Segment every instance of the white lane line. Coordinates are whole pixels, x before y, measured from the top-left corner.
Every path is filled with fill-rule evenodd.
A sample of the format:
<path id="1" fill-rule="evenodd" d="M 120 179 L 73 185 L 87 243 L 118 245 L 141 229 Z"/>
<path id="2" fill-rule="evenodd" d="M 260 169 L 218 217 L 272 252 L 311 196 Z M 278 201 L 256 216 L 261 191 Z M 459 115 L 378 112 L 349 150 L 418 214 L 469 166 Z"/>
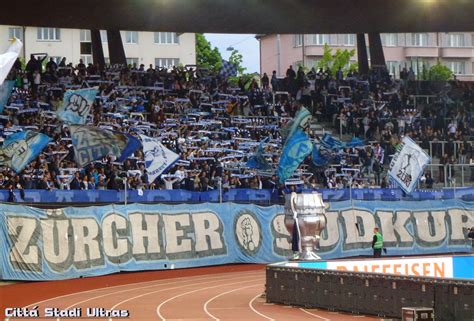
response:
<path id="1" fill-rule="evenodd" d="M 182 286 L 175 287 L 157 290 L 156 291 L 148 292 L 135 296 L 119 302 L 110 308 L 112 310 L 116 309 L 119 306 L 123 304 L 142 297 L 153 294 L 165 291 L 171 290 L 180 289 L 191 286 L 198 285 L 208 284 L 212 282 L 222 282 L 222 280 L 220 279 L 214 279 L 214 280 L 196 283 L 189 284 Z M 246 277 L 241 277 L 244 278 Z"/>
<path id="2" fill-rule="evenodd" d="M 164 321 L 166 320 L 161 313 L 161 309 L 165 304 L 178 298 L 183 296 L 201 291 L 219 287 L 232 285 L 237 284 L 241 284 L 243 280 L 240 280 L 242 281 L 223 284 L 221 284 L 214 286 L 202 288 L 186 292 L 176 295 L 164 301 L 156 308 L 156 312 L 159 318 Z M 257 279 L 249 280 L 250 281 L 255 282 L 261 280 L 261 278 L 255 278 Z"/>
<path id="3" fill-rule="evenodd" d="M 316 314 L 314 314 L 302 308 L 300 308 L 301 311 L 307 314 L 315 317 L 325 321 L 332 321 L 329 319 Z"/>
<path id="4" fill-rule="evenodd" d="M 189 282 L 189 280 L 184 278 L 181 278 L 177 279 L 164 279 L 160 281 L 168 281 L 162 283 L 150 285 L 142 287 L 133 288 L 119 291 L 116 291 L 98 296 L 92 297 L 82 301 L 76 302 L 73 304 L 65 308 L 65 309 L 69 309 L 77 305 L 90 301 L 108 296 L 131 291 L 145 289 L 153 287 L 172 284 L 185 282 Z M 217 275 L 211 276 L 198 276 L 197 277 L 193 279 L 193 281 L 197 281 L 213 279 L 227 278 L 229 276 L 221 276 Z"/>
<path id="5" fill-rule="evenodd" d="M 81 295 L 87 293 L 99 292 L 99 291 L 111 289 L 115 289 L 128 286 L 131 287 L 142 284 L 147 283 L 149 284 L 150 282 L 155 283 L 171 280 L 177 280 L 181 279 L 186 280 L 191 279 L 196 276 L 189 276 L 185 277 L 173 278 L 162 279 L 154 281 L 144 281 L 135 283 L 131 283 L 120 285 L 108 287 L 104 287 L 95 289 L 72 293 L 51 298 L 43 300 L 24 306 L 24 308 L 32 307 L 50 301 L 62 298 L 64 298 L 76 295 Z M 257 270 L 253 271 L 238 272 L 218 273 L 213 275 L 225 275 L 234 274 L 238 275 L 243 274 L 245 275 L 251 272 L 255 273 Z M 213 274 L 207 274 L 208 276 Z M 201 276 L 206 276 L 205 274 Z"/>
<path id="6" fill-rule="evenodd" d="M 268 320 L 275 321 L 275 320 L 263 314 L 258 311 L 253 307 L 253 303 L 257 298 L 261 296 L 261 293 L 260 293 L 254 297 L 251 301 L 249 301 L 248 305 L 253 312 Z"/>
<path id="7" fill-rule="evenodd" d="M 205 302 L 204 306 L 204 310 L 206 314 L 215 320 L 218 321 L 219 319 L 217 318 L 212 314 L 208 311 L 208 306 L 211 302 L 220 297 L 228 294 L 234 292 L 244 289 L 257 286 L 261 286 L 261 284 L 254 284 L 252 285 L 238 288 L 225 292 L 221 293 L 211 298 L 207 301 Z M 249 282 L 251 281 L 244 281 L 246 282 L 242 282 L 242 283 Z"/>
<path id="8" fill-rule="evenodd" d="M 147 289 L 160 286 L 173 284 L 177 284 L 185 282 L 189 282 L 189 280 L 181 280 L 168 282 L 170 281 L 168 278 L 167 282 L 146 286 L 130 289 L 108 293 L 89 298 L 88 299 L 77 302 L 65 308 L 66 310 L 71 308 L 77 305 L 94 300 L 102 298 L 109 296 L 115 295 L 119 293 L 123 293 L 131 291 L 138 290 Z M 222 276 L 216 276 L 218 275 L 210 277 L 193 279 L 195 280 L 192 281 L 197 281 L 213 279 L 222 279 Z M 190 286 L 193 284 L 188 284 L 185 286 Z M 113 310 L 113 308 L 110 309 Z"/>

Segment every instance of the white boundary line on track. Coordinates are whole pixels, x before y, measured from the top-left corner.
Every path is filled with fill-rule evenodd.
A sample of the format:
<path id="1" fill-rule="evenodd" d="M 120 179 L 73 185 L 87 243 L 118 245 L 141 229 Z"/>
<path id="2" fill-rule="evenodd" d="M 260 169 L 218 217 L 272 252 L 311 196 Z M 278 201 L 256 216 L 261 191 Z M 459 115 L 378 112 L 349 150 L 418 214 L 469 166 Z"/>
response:
<path id="1" fill-rule="evenodd" d="M 163 316 L 160 311 L 163 306 L 169 302 L 174 300 L 180 297 L 197 292 L 204 290 L 215 288 L 222 286 L 226 286 L 236 284 L 241 284 L 242 280 L 238 282 L 227 283 L 225 284 L 220 284 L 215 286 L 207 287 L 194 290 L 178 294 L 164 301 L 156 308 L 156 312 L 158 316 L 162 321 L 163 321 L 167 320 Z M 256 281 L 260 279 L 261 278 L 255 278 L 257 279 L 250 280 L 247 282 Z"/>
<path id="2" fill-rule="evenodd" d="M 253 303 L 257 298 L 261 296 L 261 294 L 259 294 L 253 298 L 251 299 L 253 300 L 249 301 L 248 305 L 253 312 L 261 316 L 266 319 L 271 321 L 275 321 L 275 320 L 259 312 L 253 307 Z"/>
<path id="3" fill-rule="evenodd" d="M 124 303 L 137 299 L 141 297 L 156 293 L 168 290 L 171 290 L 183 288 L 187 286 L 198 285 L 205 284 L 209 282 L 198 282 L 200 283 L 195 283 L 187 285 L 158 290 L 141 294 L 137 296 L 131 297 L 125 300 L 119 302 L 112 306 L 111 309 L 112 310 L 116 308 Z M 217 281 L 221 281 L 219 280 L 212 280 L 211 282 Z M 248 281 L 243 281 L 246 282 Z"/>
<path id="4" fill-rule="evenodd" d="M 331 320 L 326 318 L 312 313 L 302 308 L 298 309 L 307 314 L 315 317 L 325 321 L 331 321 Z"/>
<path id="5" fill-rule="evenodd" d="M 81 301 L 77 302 L 69 306 L 64 309 L 70 309 L 70 308 L 83 303 L 86 302 L 108 296 L 114 295 L 118 293 L 122 293 L 130 291 L 162 286 L 184 282 L 188 282 L 189 280 L 184 279 L 179 281 L 171 282 L 166 282 L 152 285 L 143 287 L 129 289 L 110 293 L 106 293 L 106 294 L 94 297 Z M 221 276 L 217 276 L 213 277 L 203 278 L 199 278 L 193 281 L 202 281 L 206 280 L 206 282 L 196 283 L 199 284 L 205 284 L 209 282 L 218 281 L 224 277 Z M 174 289 L 180 288 L 188 286 L 193 284 L 191 284 L 176 287 L 161 289 L 153 292 L 155 293 L 164 291 Z M 130 301 L 128 298 L 127 300 L 119 302 L 120 303 L 115 305 L 109 310 L 113 310 L 117 306 L 124 302 Z M 60 321 L 59 317 L 56 321 Z M 112 318 L 108 319 L 111 320 Z"/>
<path id="6" fill-rule="evenodd" d="M 152 281 L 144 281 L 135 283 L 131 283 L 109 287 L 105 287 L 72 293 L 51 298 L 43 300 L 24 306 L 26 308 L 42 304 L 42 303 L 54 300 L 56 299 L 68 297 L 80 294 L 97 292 L 106 289 L 114 289 L 122 287 L 130 286 L 154 282 L 158 283 L 163 281 L 173 279 L 171 280 L 186 279 L 193 278 L 193 276 L 187 276 L 185 277 L 173 278 L 169 278 Z M 249 274 L 249 272 L 254 272 L 258 270 L 253 271 L 235 272 L 228 272 L 213 274 L 205 274 L 199 276 L 220 275 L 225 275 L 230 273 L 241 274 Z"/>
<path id="7" fill-rule="evenodd" d="M 216 318 L 214 315 L 209 312 L 207 307 L 211 302 L 220 297 L 228 294 L 234 292 L 244 289 L 257 286 L 261 286 L 261 284 L 255 284 L 253 285 L 242 287 L 225 292 L 219 294 L 211 298 L 207 301 L 205 303 L 203 307 L 207 315 L 208 315 L 216 321 L 218 321 L 221 319 Z"/>
<path id="8" fill-rule="evenodd" d="M 108 293 L 101 295 L 89 298 L 85 300 L 74 303 L 74 304 L 67 307 L 64 309 L 69 309 L 77 305 L 96 299 L 108 296 L 131 291 L 149 288 L 157 286 L 173 284 L 178 283 L 190 281 L 183 277 L 182 278 L 172 279 L 166 279 L 158 280 L 154 282 L 155 284 L 142 287 L 133 288 L 114 292 L 112 293 Z M 211 276 L 196 276 L 196 279 L 193 279 L 193 281 L 207 280 L 212 279 L 218 279 L 224 276 L 222 276 L 217 275 Z M 167 281 L 169 282 L 158 283 L 158 281 Z M 172 280 L 171 282 L 169 281 Z M 108 288 L 103 288 L 106 289 Z"/>

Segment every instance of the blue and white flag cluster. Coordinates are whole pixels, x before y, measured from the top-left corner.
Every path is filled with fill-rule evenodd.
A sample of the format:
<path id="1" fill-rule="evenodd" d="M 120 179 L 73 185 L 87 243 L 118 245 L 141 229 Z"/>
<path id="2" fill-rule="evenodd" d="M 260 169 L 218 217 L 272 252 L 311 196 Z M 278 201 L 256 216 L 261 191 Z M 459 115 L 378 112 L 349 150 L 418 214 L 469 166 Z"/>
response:
<path id="1" fill-rule="evenodd" d="M 141 140 L 142 142 L 145 159 L 145 164 L 148 178 L 148 182 L 151 183 L 160 175 L 169 169 L 175 162 L 179 160 L 179 155 L 166 148 L 164 145 L 155 138 L 152 138 L 144 135 L 140 135 Z"/>
<path id="2" fill-rule="evenodd" d="M 313 145 L 304 129 L 309 126 L 311 119 L 311 115 L 307 109 L 301 108 L 296 115 L 294 119 L 286 128 L 282 130 L 282 135 L 284 140 L 284 144 L 277 171 L 280 183 L 284 183 L 289 178 L 290 178 L 298 167 L 303 161 L 312 151 Z"/>
<path id="3" fill-rule="evenodd" d="M 246 165 L 250 168 L 264 171 L 268 171 L 272 168 L 268 162 L 263 154 L 264 152 L 264 144 L 266 144 L 270 139 L 270 137 L 267 137 L 261 142 L 256 151 L 248 160 Z"/>
<path id="4" fill-rule="evenodd" d="M 105 130 L 90 126 L 82 126 L 72 125 L 69 126 L 77 164 L 82 167 L 96 160 L 109 155 L 117 157 L 117 162 L 122 162 L 137 150 L 141 145 L 139 141 L 131 135 Z"/>
<path id="5" fill-rule="evenodd" d="M 0 86 L 0 113 L 3 112 L 4 108 L 8 101 L 14 88 L 15 82 L 14 80 L 7 80 L 1 85 Z"/>
<path id="6" fill-rule="evenodd" d="M 26 165 L 36 158 L 47 145 L 51 139 L 47 136 L 43 134 L 28 130 L 28 131 L 19 132 L 11 135 L 5 140 L 2 148 L 0 148 L 0 165 L 10 167 L 18 173 L 22 171 Z"/>
<path id="7" fill-rule="evenodd" d="M 70 124 L 78 124 L 82 125 L 86 123 L 87 117 L 89 114 L 92 106 L 96 97 L 98 90 L 97 88 L 85 88 L 87 89 L 73 90 L 65 91 L 62 108 L 58 111 L 58 115 L 63 122 Z"/>
<path id="8" fill-rule="evenodd" d="M 222 66 L 219 75 L 224 78 L 226 78 L 237 75 L 237 66 L 234 64 L 228 61 L 224 60 L 222 60 Z"/>

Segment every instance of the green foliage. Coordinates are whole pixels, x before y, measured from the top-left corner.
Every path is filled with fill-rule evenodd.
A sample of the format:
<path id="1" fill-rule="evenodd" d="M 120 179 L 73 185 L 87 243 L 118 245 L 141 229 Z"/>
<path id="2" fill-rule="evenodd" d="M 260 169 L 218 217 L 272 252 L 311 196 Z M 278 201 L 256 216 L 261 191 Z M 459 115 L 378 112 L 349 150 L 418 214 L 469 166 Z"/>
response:
<path id="1" fill-rule="evenodd" d="M 438 62 L 438 64 L 432 66 L 429 70 L 429 80 L 434 81 L 446 81 L 451 80 L 454 78 L 454 74 L 447 66 L 443 65 Z"/>
<path id="2" fill-rule="evenodd" d="M 245 71 L 247 69 L 242 66 L 243 60 L 243 55 L 238 52 L 239 51 L 234 49 L 231 54 L 229 58 L 229 62 L 237 66 L 237 75 L 242 75 Z"/>
<path id="3" fill-rule="evenodd" d="M 350 63 L 351 58 L 355 56 L 355 49 L 349 50 L 346 49 L 344 50 L 337 49 L 333 55 L 331 48 L 326 44 L 324 46 L 324 52 L 322 58 L 315 67 L 320 68 L 324 70 L 330 70 L 331 75 L 335 75 L 340 68 L 346 76 L 350 71 L 356 71 L 358 66 L 357 63 Z"/>
<path id="4" fill-rule="evenodd" d="M 198 67 L 207 68 L 211 71 L 217 72 L 221 69 L 222 63 L 222 57 L 217 47 L 212 48 L 210 42 L 205 38 L 203 34 L 196 34 L 196 62 Z"/>

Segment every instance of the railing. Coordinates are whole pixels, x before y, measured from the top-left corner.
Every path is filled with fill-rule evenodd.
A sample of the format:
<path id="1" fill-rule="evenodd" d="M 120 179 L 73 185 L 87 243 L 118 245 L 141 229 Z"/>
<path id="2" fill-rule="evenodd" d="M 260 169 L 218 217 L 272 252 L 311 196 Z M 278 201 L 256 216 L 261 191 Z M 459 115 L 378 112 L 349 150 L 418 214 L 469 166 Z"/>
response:
<path id="1" fill-rule="evenodd" d="M 23 194 L 16 190 L 11 192 L 4 190 L 0 191 L 0 202 L 5 202 L 27 204 L 49 207 L 62 207 L 70 205 L 93 205 L 127 203 L 168 203 L 172 204 L 185 203 L 219 203 L 224 202 L 247 203 L 265 205 L 280 204 L 284 202 L 283 196 L 286 191 L 276 190 L 233 189 L 226 191 L 217 189 L 209 192 L 197 192 L 182 190 L 147 190 L 143 191 L 131 190 L 126 191 L 104 190 L 85 191 L 81 190 L 74 191 L 56 190 L 51 191 L 41 190 L 25 190 Z M 351 200 L 359 200 L 372 201 L 376 200 L 389 201 L 411 201 L 445 199 L 460 199 L 468 201 L 474 201 L 474 187 L 466 188 L 453 188 L 427 189 L 419 189 L 408 195 L 399 189 L 364 188 L 342 189 L 299 189 L 300 192 L 311 192 L 316 191 L 322 194 L 324 201 L 335 202 Z M 12 200 L 12 192 L 16 196 Z"/>

